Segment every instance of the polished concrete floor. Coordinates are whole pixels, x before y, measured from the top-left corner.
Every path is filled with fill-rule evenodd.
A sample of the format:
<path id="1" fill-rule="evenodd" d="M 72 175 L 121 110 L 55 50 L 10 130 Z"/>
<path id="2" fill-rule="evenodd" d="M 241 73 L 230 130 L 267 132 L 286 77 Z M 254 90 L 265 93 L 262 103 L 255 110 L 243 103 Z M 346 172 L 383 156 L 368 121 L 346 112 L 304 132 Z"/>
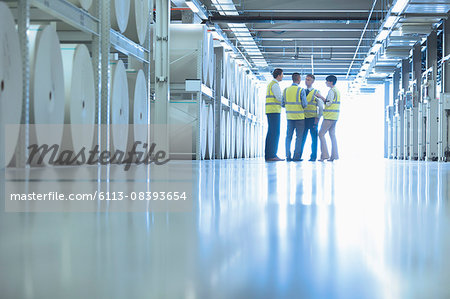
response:
<path id="1" fill-rule="evenodd" d="M 0 210 L 0 298 L 273 298 L 450 298 L 450 164 L 383 160 L 361 161 L 266 163 L 261 160 L 191 162 L 195 180 L 192 212 L 86 213 L 7 213 Z M 172 161 L 172 171 L 189 163 Z M 43 177 L 42 170 L 32 170 L 32 176 Z M 5 200 L 2 189 L 2 204 Z"/>

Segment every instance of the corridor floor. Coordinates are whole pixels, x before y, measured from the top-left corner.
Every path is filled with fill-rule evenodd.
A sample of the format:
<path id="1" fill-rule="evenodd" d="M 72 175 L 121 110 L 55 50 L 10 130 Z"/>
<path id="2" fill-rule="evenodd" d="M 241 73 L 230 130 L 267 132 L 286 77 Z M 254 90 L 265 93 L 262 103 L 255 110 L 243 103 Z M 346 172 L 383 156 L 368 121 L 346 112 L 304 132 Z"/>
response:
<path id="1" fill-rule="evenodd" d="M 221 161 L 171 161 L 173 172 L 179 167 L 191 166 L 194 177 L 192 208 L 190 212 L 157 212 L 115 213 L 111 212 L 65 213 L 10 213 L 1 208 L 0 215 L 0 298 L 281 298 L 450 298 L 450 163 L 432 163 L 388 160 L 320 162 L 286 162 L 266 163 L 261 160 L 225 160 Z M 34 169 L 30 172 L 37 177 L 46 177 L 44 169 Z M 1 206 L 5 206 L 5 192 L 2 188 Z"/>

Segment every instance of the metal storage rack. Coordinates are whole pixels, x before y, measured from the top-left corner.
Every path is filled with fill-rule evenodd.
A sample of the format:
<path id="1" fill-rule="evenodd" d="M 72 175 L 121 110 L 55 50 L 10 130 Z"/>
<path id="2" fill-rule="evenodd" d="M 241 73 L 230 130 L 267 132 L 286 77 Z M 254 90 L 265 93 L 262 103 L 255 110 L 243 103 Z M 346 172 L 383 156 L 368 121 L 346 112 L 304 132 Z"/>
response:
<path id="1" fill-rule="evenodd" d="M 96 106 L 96 125 L 110 125 L 109 69 L 111 48 L 123 54 L 134 58 L 143 63 L 149 90 L 150 91 L 150 67 L 149 61 L 151 50 L 150 25 L 147 34 L 147 38 L 144 47 L 132 41 L 120 33 L 111 28 L 110 15 L 110 1 L 93 1 L 91 9 L 92 14 L 64 0 L 19 0 L 15 2 L 8 2 L 11 8 L 17 8 L 17 20 L 23 65 L 23 101 L 22 124 L 30 124 L 30 101 L 29 97 L 30 75 L 29 47 L 28 43 L 27 30 L 33 18 L 32 9 L 36 8 L 40 11 L 91 36 L 91 48 L 93 64 L 95 68 Z M 24 166 L 30 132 L 26 131 L 21 138 L 23 146 L 19 150 L 18 165 Z M 110 132 L 107 128 L 105 132 L 98 131 L 98 141 L 103 150 L 109 148 L 110 138 Z M 153 7 L 149 11 L 151 23 L 153 19 Z M 38 22 L 46 21 L 39 17 Z M 150 101 L 150 92 L 148 92 L 148 98 Z M 55 20 L 49 18 L 48 22 Z"/>

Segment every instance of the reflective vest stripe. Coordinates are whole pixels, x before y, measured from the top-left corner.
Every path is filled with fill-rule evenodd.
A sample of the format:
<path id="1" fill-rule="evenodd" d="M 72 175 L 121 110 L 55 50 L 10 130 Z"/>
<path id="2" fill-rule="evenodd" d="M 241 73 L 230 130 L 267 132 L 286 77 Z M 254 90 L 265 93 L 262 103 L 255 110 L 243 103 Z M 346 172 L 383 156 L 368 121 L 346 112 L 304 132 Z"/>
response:
<path id="1" fill-rule="evenodd" d="M 331 105 L 325 107 L 323 115 L 324 115 L 324 119 L 333 120 L 338 120 L 339 116 L 340 108 L 340 92 L 335 88 L 331 89 L 334 91 L 335 95 Z"/>
<path id="2" fill-rule="evenodd" d="M 316 95 L 318 91 L 314 89 L 311 89 L 307 96 L 308 105 L 305 109 L 305 118 L 315 118 L 318 116 L 317 109 L 317 100 L 315 99 L 315 95 Z"/>
<path id="3" fill-rule="evenodd" d="M 274 81 L 272 81 L 268 84 L 266 94 L 266 99 L 265 110 L 266 114 L 269 113 L 281 113 L 281 102 L 277 100 L 274 94 L 273 93 L 272 88 L 275 84 L 279 84 Z"/>
<path id="4" fill-rule="evenodd" d="M 303 108 L 301 104 L 301 96 L 302 88 L 298 87 L 297 85 L 293 84 L 293 85 L 289 87 L 284 90 L 285 100 L 285 105 L 287 117 L 288 120 L 303 120 L 304 118 L 304 112 Z"/>

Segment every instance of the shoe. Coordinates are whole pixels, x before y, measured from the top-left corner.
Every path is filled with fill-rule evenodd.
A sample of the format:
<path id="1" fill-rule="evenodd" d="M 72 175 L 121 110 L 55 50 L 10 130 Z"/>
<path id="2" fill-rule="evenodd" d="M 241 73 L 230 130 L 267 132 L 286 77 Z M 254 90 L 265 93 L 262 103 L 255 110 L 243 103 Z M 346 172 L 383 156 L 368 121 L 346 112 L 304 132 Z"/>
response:
<path id="1" fill-rule="evenodd" d="M 322 158 L 316 161 L 323 162 L 328 159 L 324 158 L 322 160 Z"/>
<path id="2" fill-rule="evenodd" d="M 315 159 L 311 159 L 313 158 L 309 159 L 308 161 L 315 162 L 317 160 Z"/>
<path id="3" fill-rule="evenodd" d="M 329 159 L 326 161 L 331 162 L 335 161 L 333 160 L 335 159 Z"/>
<path id="4" fill-rule="evenodd" d="M 296 162 L 300 162 L 304 160 L 299 158 L 298 158 L 296 159 L 292 159 L 292 161 Z"/>
<path id="5" fill-rule="evenodd" d="M 284 161 L 284 159 L 281 159 L 277 157 L 272 158 L 266 159 L 266 161 L 273 162 L 280 161 Z"/>
<path id="6" fill-rule="evenodd" d="M 292 161 L 292 159 L 288 157 L 286 159 L 287 163 L 288 162 Z"/>

